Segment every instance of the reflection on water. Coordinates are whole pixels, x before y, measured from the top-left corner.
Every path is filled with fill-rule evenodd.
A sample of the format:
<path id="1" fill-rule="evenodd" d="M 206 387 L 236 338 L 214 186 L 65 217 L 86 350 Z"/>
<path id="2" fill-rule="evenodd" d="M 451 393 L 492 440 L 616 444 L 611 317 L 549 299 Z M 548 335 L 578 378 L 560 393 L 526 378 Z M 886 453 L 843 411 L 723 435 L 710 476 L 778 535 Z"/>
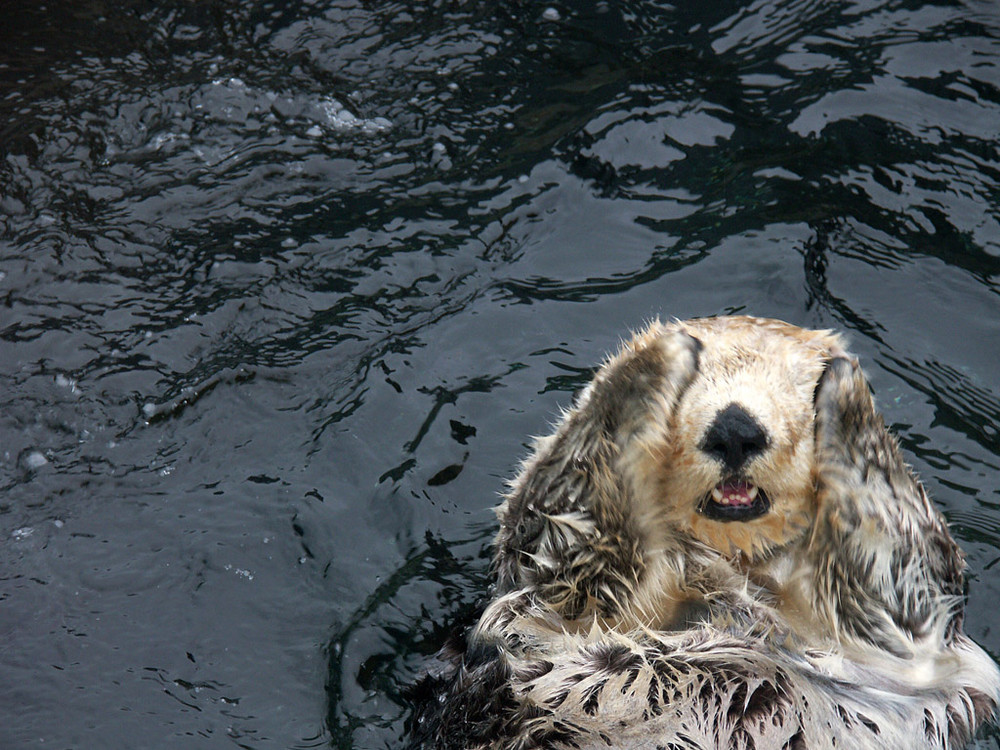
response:
<path id="1" fill-rule="evenodd" d="M 0 600 L 5 608 L 0 699 L 21 709 L 0 731 L 3 746 L 118 746 L 141 731 L 153 747 L 382 747 L 396 743 L 406 720 L 405 686 L 452 629 L 468 622 L 486 591 L 491 509 L 532 434 L 539 434 L 624 333 L 647 318 L 745 312 L 845 330 L 866 364 L 883 410 L 968 552 L 971 574 L 968 631 L 996 655 L 1000 637 L 992 628 L 1000 551 L 1000 381 L 998 377 L 1000 238 L 1000 18 L 986 2 L 526 3 L 188 2 L 59 2 L 7 7 L 0 58 L 0 462 Z"/>

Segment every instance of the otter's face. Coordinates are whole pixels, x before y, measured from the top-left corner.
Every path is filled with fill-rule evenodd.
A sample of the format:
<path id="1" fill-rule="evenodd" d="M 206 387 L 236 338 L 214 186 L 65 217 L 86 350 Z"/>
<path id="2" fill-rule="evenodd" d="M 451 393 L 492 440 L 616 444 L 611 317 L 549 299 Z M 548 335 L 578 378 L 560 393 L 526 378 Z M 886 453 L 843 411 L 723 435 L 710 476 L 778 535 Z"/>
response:
<path id="1" fill-rule="evenodd" d="M 831 350 L 840 348 L 836 337 L 826 332 L 808 331 L 784 324 L 741 323 L 747 319 L 712 319 L 681 324 L 682 329 L 701 343 L 696 372 L 674 406 L 665 434 L 657 445 L 646 446 L 652 462 L 650 484 L 656 494 L 647 500 L 658 505 L 671 529 L 680 531 L 729 556 L 742 553 L 753 562 L 804 536 L 814 517 L 814 392 Z"/>

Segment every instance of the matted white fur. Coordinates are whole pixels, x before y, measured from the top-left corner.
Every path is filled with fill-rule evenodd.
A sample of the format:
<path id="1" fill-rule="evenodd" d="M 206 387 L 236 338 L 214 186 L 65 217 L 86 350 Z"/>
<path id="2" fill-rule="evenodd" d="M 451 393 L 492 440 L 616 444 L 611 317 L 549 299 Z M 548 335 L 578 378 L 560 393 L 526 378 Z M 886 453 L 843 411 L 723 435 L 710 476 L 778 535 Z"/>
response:
<path id="1" fill-rule="evenodd" d="M 991 658 L 963 634 L 962 554 L 876 412 L 865 377 L 836 334 L 751 317 L 727 317 L 648 326 L 605 364 L 549 437 L 539 439 L 498 511 L 500 526 L 495 548 L 496 592 L 446 679 L 438 702 L 421 716 L 416 746 L 444 749 L 613 748 L 748 750 L 839 747 L 922 750 L 964 747 L 1000 701 L 1000 673 Z"/>

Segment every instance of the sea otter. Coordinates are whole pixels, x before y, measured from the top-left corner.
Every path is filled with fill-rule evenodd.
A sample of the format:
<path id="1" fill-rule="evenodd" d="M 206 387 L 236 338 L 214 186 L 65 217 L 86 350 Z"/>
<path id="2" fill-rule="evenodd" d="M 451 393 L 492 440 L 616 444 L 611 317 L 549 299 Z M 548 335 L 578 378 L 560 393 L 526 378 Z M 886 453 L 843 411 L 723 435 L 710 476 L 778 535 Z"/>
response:
<path id="1" fill-rule="evenodd" d="M 500 528 L 495 541 L 493 597 L 461 650 L 441 659 L 446 671 L 430 679 L 440 694 L 417 715 L 414 747 L 439 750 L 515 750 L 569 748 L 748 750 L 820 748 L 879 748 L 905 750 L 964 747 L 1000 701 L 1000 673 L 992 659 L 963 633 L 962 554 L 877 412 L 864 374 L 837 334 L 754 317 L 720 317 L 648 326 L 603 365 L 550 436 L 539 439 L 498 510 Z"/>

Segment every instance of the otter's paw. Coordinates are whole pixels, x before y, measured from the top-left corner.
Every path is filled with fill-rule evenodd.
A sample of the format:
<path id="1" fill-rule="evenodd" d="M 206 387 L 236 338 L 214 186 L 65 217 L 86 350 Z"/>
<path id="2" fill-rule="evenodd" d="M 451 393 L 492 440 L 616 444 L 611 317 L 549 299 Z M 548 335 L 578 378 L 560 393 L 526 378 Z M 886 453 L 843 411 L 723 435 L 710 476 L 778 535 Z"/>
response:
<path id="1" fill-rule="evenodd" d="M 949 640 L 959 622 L 962 557 L 943 520 L 904 461 L 896 441 L 876 411 L 867 382 L 857 362 L 844 356 L 831 359 L 819 382 L 816 394 L 816 427 L 817 516 L 810 547 L 818 577 L 815 588 L 817 611 L 825 611 L 837 630 L 900 655 L 906 654 L 917 640 L 928 637 Z"/>
<path id="2" fill-rule="evenodd" d="M 571 620 L 595 611 L 605 617 L 615 617 L 645 568 L 639 533 L 631 513 L 630 490 L 620 466 L 624 451 L 650 434 L 663 435 L 675 405 L 697 371 L 699 342 L 688 334 L 654 324 L 623 347 L 602 368 L 562 420 L 554 435 L 538 441 L 498 512 L 501 527 L 497 537 L 495 563 L 501 592 L 526 587 L 536 592 L 541 601 Z"/>

